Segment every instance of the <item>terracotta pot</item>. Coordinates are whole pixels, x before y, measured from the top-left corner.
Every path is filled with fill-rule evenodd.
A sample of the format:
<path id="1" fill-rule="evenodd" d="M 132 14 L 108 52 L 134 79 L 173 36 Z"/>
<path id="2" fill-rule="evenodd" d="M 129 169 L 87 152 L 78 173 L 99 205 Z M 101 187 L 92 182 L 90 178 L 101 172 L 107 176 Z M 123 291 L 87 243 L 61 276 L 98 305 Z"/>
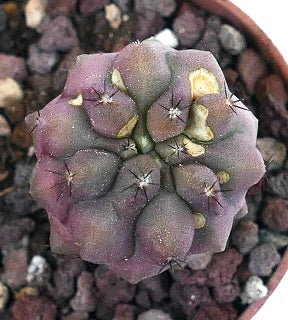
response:
<path id="1" fill-rule="evenodd" d="M 288 66 L 281 54 L 264 32 L 256 25 L 254 21 L 228 0 L 193 0 L 192 3 L 211 13 L 222 17 L 243 32 L 245 35 L 255 46 L 275 72 L 281 76 L 285 84 L 286 88 L 288 88 Z M 238 320 L 247 320 L 253 317 L 273 292 L 285 274 L 288 269 L 288 248 L 287 248 L 284 256 L 279 266 L 270 279 L 267 285 L 269 290 L 267 296 L 250 305 L 246 310 L 239 318 Z"/>

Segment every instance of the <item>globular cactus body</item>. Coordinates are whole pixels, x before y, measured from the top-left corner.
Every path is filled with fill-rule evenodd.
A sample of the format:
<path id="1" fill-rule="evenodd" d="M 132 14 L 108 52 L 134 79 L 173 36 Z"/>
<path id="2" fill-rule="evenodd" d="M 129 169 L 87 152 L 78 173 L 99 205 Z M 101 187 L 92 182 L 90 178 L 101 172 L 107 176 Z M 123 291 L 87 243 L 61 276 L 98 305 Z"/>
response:
<path id="1" fill-rule="evenodd" d="M 118 53 L 85 55 L 79 56 L 69 75 L 63 92 L 38 113 L 27 115 L 26 122 L 33 136 L 35 151 L 38 160 L 31 183 L 31 194 L 47 211 L 51 226 L 50 241 L 52 250 L 65 255 L 76 254 L 88 261 L 105 264 L 133 283 L 166 270 L 171 262 L 184 260 L 194 254 L 216 252 L 224 250 L 234 219 L 245 213 L 245 197 L 247 190 L 261 178 L 265 171 L 264 163 L 256 147 L 257 119 L 228 89 L 222 72 L 213 56 L 207 52 L 192 50 L 177 51 L 167 47 L 152 38 L 142 42 L 132 43 Z"/>

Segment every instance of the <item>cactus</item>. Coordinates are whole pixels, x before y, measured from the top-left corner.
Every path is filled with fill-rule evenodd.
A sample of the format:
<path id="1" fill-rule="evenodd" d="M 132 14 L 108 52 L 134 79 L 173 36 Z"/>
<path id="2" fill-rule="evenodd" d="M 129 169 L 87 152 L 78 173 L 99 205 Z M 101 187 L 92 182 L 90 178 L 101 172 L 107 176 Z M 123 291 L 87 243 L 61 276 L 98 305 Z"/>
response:
<path id="1" fill-rule="evenodd" d="M 31 183 L 31 193 L 34 199 L 47 210 L 51 226 L 50 239 L 51 248 L 55 252 L 67 255 L 79 255 L 83 260 L 106 265 L 130 282 L 134 283 L 162 272 L 174 263 L 178 264 L 194 254 L 219 252 L 224 250 L 234 220 L 247 212 L 245 197 L 247 190 L 263 176 L 266 167 L 256 146 L 257 120 L 241 101 L 229 91 L 222 72 L 212 53 L 194 50 L 174 50 L 153 39 L 130 44 L 117 53 L 103 53 L 79 56 L 69 75 L 62 93 L 40 111 L 27 116 L 26 121 L 34 140 L 35 152 L 38 160 Z"/>

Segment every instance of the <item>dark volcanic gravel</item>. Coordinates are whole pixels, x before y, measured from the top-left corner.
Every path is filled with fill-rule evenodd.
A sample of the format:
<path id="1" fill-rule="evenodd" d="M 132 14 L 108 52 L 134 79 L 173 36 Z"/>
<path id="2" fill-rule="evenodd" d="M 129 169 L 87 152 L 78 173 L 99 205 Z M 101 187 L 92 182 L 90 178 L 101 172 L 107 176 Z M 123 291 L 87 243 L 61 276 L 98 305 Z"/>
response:
<path id="1" fill-rule="evenodd" d="M 287 89 L 279 75 L 273 73 L 270 67 L 245 36 L 227 22 L 216 16 L 210 15 L 188 4 L 173 0 L 114 0 L 122 19 L 117 29 L 105 18 L 109 15 L 108 0 L 48 0 L 46 8 L 42 7 L 44 14 L 43 19 L 33 28 L 27 28 L 25 17 L 32 14 L 24 11 L 26 2 L 34 3 L 39 1 L 0 1 L 0 80 L 10 77 L 17 88 L 13 103 L 0 105 L 0 155 L 0 319 L 7 320 L 203 320 L 235 320 L 247 306 L 241 304 L 240 296 L 250 276 L 259 275 L 266 285 L 268 278 L 279 263 L 288 241 L 288 164 L 287 155 L 288 133 L 288 100 Z M 48 240 L 49 224 L 46 214 L 29 196 L 29 182 L 35 162 L 31 138 L 23 122 L 26 114 L 41 108 L 60 93 L 63 88 L 67 74 L 77 55 L 84 53 L 117 51 L 129 43 L 155 35 L 165 28 L 170 29 L 178 40 L 179 48 L 192 48 L 211 51 L 223 68 L 229 86 L 239 98 L 244 98 L 259 119 L 259 148 L 267 162 L 267 176 L 247 194 L 249 213 L 240 223 L 236 223 L 226 250 L 211 256 L 199 256 L 199 260 L 190 262 L 184 269 L 172 270 L 132 286 L 104 266 L 91 265 L 76 257 L 67 257 L 51 253 Z"/>

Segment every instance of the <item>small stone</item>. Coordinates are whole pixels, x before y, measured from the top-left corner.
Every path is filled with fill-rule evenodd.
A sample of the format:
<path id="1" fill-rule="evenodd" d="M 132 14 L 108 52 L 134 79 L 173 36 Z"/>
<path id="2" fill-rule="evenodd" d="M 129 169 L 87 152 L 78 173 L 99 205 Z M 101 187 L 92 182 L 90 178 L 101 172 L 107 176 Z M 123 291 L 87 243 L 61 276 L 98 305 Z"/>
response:
<path id="1" fill-rule="evenodd" d="M 201 253 L 199 254 L 194 254 L 186 258 L 187 265 L 193 270 L 200 270 L 205 269 L 210 262 L 212 258 L 212 254 L 209 254 Z"/>
<path id="2" fill-rule="evenodd" d="M 78 55 L 82 54 L 82 51 L 78 48 L 73 48 L 62 60 L 54 74 L 53 79 L 53 87 L 55 91 L 60 93 L 63 90 L 67 77 L 69 71 L 75 62 Z"/>
<path id="3" fill-rule="evenodd" d="M 35 29 L 37 29 L 45 16 L 46 12 L 46 4 L 47 4 L 46 0 L 29 0 L 25 6 L 24 10 L 25 14 L 25 18 L 27 27 Z"/>
<path id="4" fill-rule="evenodd" d="M 287 246 L 288 244 L 288 236 L 274 232 L 265 229 L 261 229 L 259 235 L 260 239 L 260 243 L 271 243 L 278 249 L 280 249 Z"/>
<path id="5" fill-rule="evenodd" d="M 58 51 L 65 52 L 69 51 L 72 47 L 78 46 L 78 40 L 76 32 L 73 25 L 71 21 L 67 16 L 60 15 L 45 23 L 42 28 L 42 36 L 39 42 L 39 48 L 44 51 L 52 51 L 50 52 Z"/>
<path id="6" fill-rule="evenodd" d="M 259 81 L 263 79 L 267 74 L 268 72 L 266 63 L 262 57 L 254 50 L 249 48 L 243 51 L 240 55 L 238 59 L 237 65 L 237 69 L 249 95 L 254 94 L 255 87 Z M 253 72 L 250 71 L 253 70 Z"/>
<path id="7" fill-rule="evenodd" d="M 252 194 L 249 192 L 253 191 L 250 189 L 246 198 L 246 202 L 248 209 L 248 213 L 244 218 L 245 220 L 249 220 L 256 221 L 258 214 L 259 209 L 263 198 L 262 189 L 258 187 L 257 188 Z"/>
<path id="8" fill-rule="evenodd" d="M 68 315 L 61 318 L 61 320 L 88 320 L 89 316 L 90 315 L 86 312 L 81 311 L 78 311 L 74 312 Z"/>
<path id="9" fill-rule="evenodd" d="M 196 49 L 198 50 L 209 51 L 213 54 L 216 59 L 219 60 L 220 56 L 220 52 L 221 50 L 219 42 L 217 33 L 213 30 L 209 29 L 207 29 L 204 33 L 200 40 L 197 44 L 195 48 Z"/>
<path id="10" fill-rule="evenodd" d="M 16 300 L 21 299 L 24 297 L 28 297 L 30 296 L 37 297 L 39 295 L 39 291 L 38 288 L 29 286 L 24 286 L 26 287 L 23 287 L 18 291 L 15 293 L 15 298 Z"/>
<path id="11" fill-rule="evenodd" d="M 11 134 L 11 129 L 9 124 L 5 118 L 0 114 L 0 137 L 9 137 Z"/>
<path id="12" fill-rule="evenodd" d="M 286 104 L 288 100 L 288 95 L 284 85 L 283 81 L 279 75 L 277 74 L 270 74 L 260 81 L 256 88 L 255 92 L 257 99 L 260 103 L 268 103 L 274 105 L 280 106 Z"/>
<path id="13" fill-rule="evenodd" d="M 73 15 L 76 9 L 76 4 L 77 0 L 49 0 L 48 3 L 48 11 L 51 16 L 55 16 L 60 14 Z"/>
<path id="14" fill-rule="evenodd" d="M 60 57 L 59 56 L 56 52 L 50 52 L 41 50 L 37 44 L 31 44 L 29 48 L 28 59 L 27 63 L 32 73 L 43 74 L 49 73 L 57 63 L 58 62 Z"/>
<path id="15" fill-rule="evenodd" d="M 115 309 L 113 320 L 134 320 L 135 318 L 135 306 L 130 304 L 118 304 Z"/>
<path id="16" fill-rule="evenodd" d="M 6 13 L 1 7 L 0 9 L 0 32 L 2 32 L 6 29 L 7 25 L 7 18 Z"/>
<path id="17" fill-rule="evenodd" d="M 24 235 L 28 233 L 33 231 L 35 227 L 35 224 L 33 220 L 29 218 L 22 218 L 20 219 L 15 219 L 8 221 L 4 221 L 6 222 L 1 225 L 0 226 L 0 247 L 2 247 L 15 243 L 25 236 Z"/>
<path id="18" fill-rule="evenodd" d="M 206 28 L 212 30 L 217 33 L 220 31 L 221 25 L 221 18 L 218 16 L 213 15 L 209 15 L 206 20 Z"/>
<path id="19" fill-rule="evenodd" d="M 94 279 L 91 273 L 84 271 L 83 271 L 78 278 L 77 283 L 77 289 L 76 296 L 71 300 L 70 304 L 74 311 L 81 311 L 92 312 L 96 310 L 97 302 L 96 293 L 96 289 L 94 286 Z"/>
<path id="20" fill-rule="evenodd" d="M 159 309 L 151 309 L 147 311 L 140 314 L 137 318 L 137 320 L 172 320 L 171 316 L 167 313 Z"/>
<path id="21" fill-rule="evenodd" d="M 110 270 L 103 265 L 99 265 L 96 269 L 94 273 L 95 280 L 97 289 L 98 289 L 100 296 L 100 304 L 102 303 L 103 305 L 111 310 L 113 310 L 117 304 L 122 303 L 127 303 L 131 302 L 135 294 L 136 289 L 136 285 L 133 285 L 127 282 L 114 272 Z"/>
<path id="22" fill-rule="evenodd" d="M 19 102 L 23 99 L 24 94 L 22 89 L 18 82 L 13 79 L 9 77 L 6 77 L 8 78 L 0 79 L 0 107 L 5 108 L 7 108 Z"/>
<path id="23" fill-rule="evenodd" d="M 182 13 L 178 15 L 175 19 L 173 23 L 173 29 L 175 33 L 178 38 L 180 43 L 183 47 L 192 48 L 194 45 L 199 39 L 204 29 L 205 23 L 203 18 L 197 16 L 191 11 L 186 10 Z"/>
<path id="24" fill-rule="evenodd" d="M 109 0 L 80 0 L 79 6 L 81 14 L 85 16 L 92 14 L 101 9 L 107 4 L 109 3 Z"/>
<path id="25" fill-rule="evenodd" d="M 43 286 L 48 280 L 49 282 L 50 274 L 50 270 L 49 266 L 46 261 L 43 257 L 39 255 L 35 255 L 32 259 L 28 267 L 27 274 L 26 278 L 28 283 L 32 283 L 37 285 L 38 286 Z"/>
<path id="26" fill-rule="evenodd" d="M 179 44 L 178 39 L 174 32 L 171 30 L 167 28 L 166 28 L 162 30 L 154 36 L 156 40 L 160 41 L 163 44 L 167 46 L 169 46 L 173 48 L 176 48 L 178 45 Z"/>
<path id="27" fill-rule="evenodd" d="M 263 210 L 261 214 L 261 221 L 272 230 L 281 232 L 288 231 L 288 201 L 276 198 L 267 198 L 267 203 Z"/>
<path id="28" fill-rule="evenodd" d="M 6 283 L 10 288 L 16 289 L 20 287 L 26 283 L 27 265 L 27 251 L 24 249 L 16 249 L 18 250 L 13 250 L 3 258 L 4 273 L 2 275 L 2 281 Z"/>
<path id="29" fill-rule="evenodd" d="M 264 297 L 268 294 L 268 289 L 263 283 L 262 279 L 257 276 L 251 276 L 247 282 L 244 290 L 241 294 L 240 296 L 242 304 L 250 304 Z"/>
<path id="30" fill-rule="evenodd" d="M 10 53 L 13 48 L 15 44 L 13 37 L 13 33 L 11 29 L 10 31 L 9 29 L 4 32 L 0 33 L 0 52 L 5 53 L 3 52 Z"/>
<path id="31" fill-rule="evenodd" d="M 105 8 L 105 17 L 112 29 L 113 29 L 117 30 L 121 24 L 122 22 L 121 15 L 121 11 L 118 6 L 112 3 L 113 4 L 106 5 Z"/>
<path id="32" fill-rule="evenodd" d="M 9 77 L 7 78 L 12 78 L 17 81 L 24 81 L 27 77 L 27 73 L 25 61 L 22 57 L 18 57 L 13 55 L 4 54 L 0 54 L 0 78 L 3 79 Z"/>
<path id="33" fill-rule="evenodd" d="M 129 10 L 130 0 L 114 0 L 114 3 L 120 8 L 122 12 L 127 12 Z"/>
<path id="34" fill-rule="evenodd" d="M 233 55 L 232 55 L 229 53 L 225 51 L 221 51 L 220 58 L 218 61 L 221 68 L 223 69 L 228 67 L 232 65 L 233 63 Z"/>
<path id="35" fill-rule="evenodd" d="M 231 68 L 226 68 L 223 72 L 229 88 L 234 88 L 237 83 L 237 81 L 239 76 L 237 71 Z"/>
<path id="36" fill-rule="evenodd" d="M 174 305 L 180 306 L 188 318 L 191 318 L 195 312 L 195 308 L 201 304 L 212 302 L 208 287 L 204 286 L 203 287 L 192 285 L 185 285 L 183 286 L 176 282 L 174 282 L 170 289 L 170 298 Z"/>
<path id="37" fill-rule="evenodd" d="M 174 12 L 176 8 L 176 4 L 175 0 L 160 0 L 156 1 L 152 0 L 135 0 L 135 11 L 139 13 L 143 13 L 143 11 L 150 10 L 159 13 L 161 16 L 166 18 L 171 16 Z"/>
<path id="38" fill-rule="evenodd" d="M 204 286 L 207 282 L 208 279 L 206 269 L 193 271 L 190 270 L 185 268 L 186 269 L 180 270 L 175 270 L 172 275 L 174 280 L 178 282 L 183 286 L 188 285 L 193 285 Z"/>
<path id="39" fill-rule="evenodd" d="M 245 262 L 241 264 L 238 268 L 236 277 L 237 277 L 238 280 L 241 287 L 246 283 L 251 275 L 252 275 L 251 272 L 248 267 L 248 264 L 245 260 Z"/>
<path id="40" fill-rule="evenodd" d="M 287 140 L 288 136 L 287 124 L 288 118 L 288 111 L 286 107 L 288 100 L 288 95 L 285 88 L 283 81 L 280 76 L 275 74 L 271 74 L 266 77 L 257 84 L 256 89 L 256 96 L 261 105 L 259 109 L 259 130 L 263 136 L 270 134 L 276 137 L 281 137 Z"/>
<path id="41" fill-rule="evenodd" d="M 32 143 L 32 138 L 24 122 L 22 122 L 14 128 L 14 129 L 11 136 L 11 143 L 15 145 L 20 148 L 29 148 Z"/>
<path id="42" fill-rule="evenodd" d="M 0 281 L 0 313 L 3 312 L 8 301 L 9 297 L 9 291 L 7 287 Z"/>
<path id="43" fill-rule="evenodd" d="M 268 171 L 270 171 L 278 169 L 282 167 L 284 162 L 287 155 L 287 147 L 282 143 L 271 137 L 266 137 L 262 138 L 258 138 L 257 140 L 257 144 L 256 145 L 260 152 L 263 158 L 268 164 L 266 167 Z"/>
<path id="44" fill-rule="evenodd" d="M 148 291 L 146 290 L 137 290 L 135 297 L 135 301 L 137 305 L 138 306 L 142 308 L 147 309 L 151 308 L 151 303 Z"/>
<path id="45" fill-rule="evenodd" d="M 67 298 L 72 296 L 75 292 L 75 277 L 79 275 L 84 269 L 84 264 L 81 259 L 57 258 L 57 269 L 53 273 L 53 280 L 54 286 L 52 290 L 52 294 L 54 299 Z"/>
<path id="46" fill-rule="evenodd" d="M 229 53 L 233 55 L 237 55 L 241 53 L 246 47 L 246 41 L 244 37 L 240 32 L 230 25 L 226 24 L 224 24 L 220 27 L 219 34 L 219 39 L 223 48 Z"/>
<path id="47" fill-rule="evenodd" d="M 45 297 L 23 297 L 23 298 L 16 300 L 12 308 L 12 312 L 15 320 L 40 320 L 38 319 L 45 320 L 54 320 L 56 317 L 56 307 L 54 303 L 50 300 Z"/>
<path id="48" fill-rule="evenodd" d="M 168 284 L 163 277 L 151 277 L 153 278 L 149 278 L 142 280 L 138 287 L 142 288 L 148 291 L 149 295 L 153 301 L 153 302 L 158 303 L 159 303 L 163 300 L 168 297 Z"/>
<path id="49" fill-rule="evenodd" d="M 231 237 L 233 245 L 234 244 L 241 254 L 246 254 L 251 251 L 251 249 L 255 247 L 257 244 L 259 240 L 258 235 L 258 225 L 252 221 L 250 220 L 243 220 L 245 221 L 240 221 L 239 223 L 233 231 Z"/>
<path id="50" fill-rule="evenodd" d="M 218 303 L 229 303 L 234 301 L 238 296 L 240 292 L 240 288 L 237 279 L 235 279 L 237 278 L 233 279 L 231 283 L 225 284 L 221 286 L 217 287 L 215 287 L 212 289 L 213 295 L 215 299 Z"/>
<path id="51" fill-rule="evenodd" d="M 212 260 L 208 266 L 206 270 L 208 275 L 208 284 L 213 287 L 217 287 L 225 284 L 230 283 L 233 277 L 236 272 L 238 265 L 243 261 L 243 257 L 235 248 L 230 248 L 222 252 L 214 254 Z"/>
<path id="52" fill-rule="evenodd" d="M 206 320 L 210 319 L 225 320 L 236 320 L 237 318 L 237 314 L 235 310 L 231 304 L 218 305 L 214 304 L 204 305 L 203 303 L 193 318 L 193 320 Z"/>
<path id="53" fill-rule="evenodd" d="M 283 171 L 276 175 L 269 178 L 268 183 L 269 191 L 270 191 L 274 194 L 279 196 L 279 197 L 284 199 L 288 199 L 288 170 L 284 171 Z M 282 228 L 279 224 L 279 230 L 285 228 L 286 231 L 287 229 L 287 212 L 286 214 L 286 218 L 285 220 L 285 215 L 283 212 L 283 208 L 276 216 L 281 215 L 285 222 L 285 224 Z M 279 204 L 283 204 L 286 209 L 288 207 L 287 206 L 286 202 L 279 202 Z M 277 209 L 281 209 L 278 206 L 277 207 Z"/>
<path id="54" fill-rule="evenodd" d="M 152 36 L 156 33 L 163 29 L 165 26 L 165 22 L 161 16 L 157 12 L 149 11 L 144 11 L 144 13 L 140 14 L 140 13 L 133 16 L 128 22 L 128 26 L 131 26 L 135 31 L 134 36 L 134 40 L 137 39 L 141 41 Z"/>
<path id="55" fill-rule="evenodd" d="M 33 169 L 35 164 L 29 164 L 18 162 L 16 166 L 14 177 L 14 190 L 5 197 L 5 202 L 11 213 L 18 215 L 23 215 L 30 214 L 39 209 L 39 207 L 32 198 L 29 194 L 29 180 L 32 174 Z M 22 138 L 22 144 L 26 143 Z"/>
<path id="56" fill-rule="evenodd" d="M 262 276 L 269 276 L 272 272 L 274 267 L 280 263 L 281 257 L 277 251 L 276 247 L 272 244 L 271 243 L 269 244 L 263 244 L 253 249 L 250 254 L 249 259 L 249 268 L 251 272 L 255 275 Z"/>

